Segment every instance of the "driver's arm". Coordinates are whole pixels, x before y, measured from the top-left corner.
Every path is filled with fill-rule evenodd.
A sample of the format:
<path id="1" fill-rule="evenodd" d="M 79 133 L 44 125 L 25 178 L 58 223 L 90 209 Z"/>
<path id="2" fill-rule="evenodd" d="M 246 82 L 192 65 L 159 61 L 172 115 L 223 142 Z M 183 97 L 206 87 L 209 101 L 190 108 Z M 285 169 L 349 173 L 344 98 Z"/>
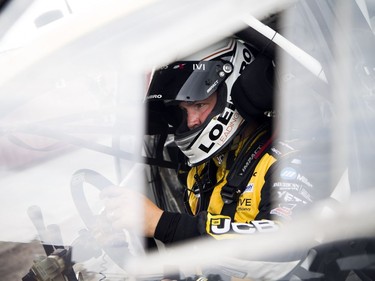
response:
<path id="1" fill-rule="evenodd" d="M 166 244 L 177 242 L 197 237 L 201 235 L 199 229 L 199 217 L 194 217 L 187 214 L 168 212 L 164 211 L 157 225 L 155 232 L 154 238 L 159 240 Z"/>

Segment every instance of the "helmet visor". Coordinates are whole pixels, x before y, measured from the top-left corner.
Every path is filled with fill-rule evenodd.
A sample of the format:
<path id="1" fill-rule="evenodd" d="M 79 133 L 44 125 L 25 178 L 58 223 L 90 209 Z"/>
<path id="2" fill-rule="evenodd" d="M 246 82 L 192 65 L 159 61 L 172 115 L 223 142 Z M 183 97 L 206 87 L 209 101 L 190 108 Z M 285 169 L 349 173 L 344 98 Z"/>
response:
<path id="1" fill-rule="evenodd" d="M 229 62 L 217 60 L 215 61 L 180 61 L 161 68 L 154 72 L 152 80 L 148 91 L 147 98 L 149 100 L 182 101 L 199 101 L 207 98 L 216 91 L 219 86 L 231 73 L 233 69 L 232 65 Z"/>

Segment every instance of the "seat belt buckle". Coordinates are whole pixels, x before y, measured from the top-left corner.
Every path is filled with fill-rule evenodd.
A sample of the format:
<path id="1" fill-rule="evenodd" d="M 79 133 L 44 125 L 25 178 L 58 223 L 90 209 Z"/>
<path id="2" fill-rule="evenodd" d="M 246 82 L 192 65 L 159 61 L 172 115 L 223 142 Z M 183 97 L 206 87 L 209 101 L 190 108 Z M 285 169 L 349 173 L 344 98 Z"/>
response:
<path id="1" fill-rule="evenodd" d="M 224 203 L 225 204 L 230 204 L 234 202 L 238 202 L 238 200 L 242 192 L 241 191 L 239 188 L 233 187 L 226 185 L 222 188 L 221 192 L 221 196 Z"/>

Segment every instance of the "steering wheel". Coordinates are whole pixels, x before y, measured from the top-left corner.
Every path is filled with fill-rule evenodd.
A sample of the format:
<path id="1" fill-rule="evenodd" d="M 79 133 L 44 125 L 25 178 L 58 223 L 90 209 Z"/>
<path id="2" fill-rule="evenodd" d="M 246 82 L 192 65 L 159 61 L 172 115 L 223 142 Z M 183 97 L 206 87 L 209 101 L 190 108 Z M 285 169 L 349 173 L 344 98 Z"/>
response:
<path id="1" fill-rule="evenodd" d="M 86 169 L 81 169 L 74 173 L 71 180 L 71 192 L 74 203 L 77 210 L 84 223 L 88 230 L 92 235 L 89 237 L 94 237 L 96 241 L 95 241 L 117 265 L 123 268 L 127 257 L 135 255 L 130 250 L 132 245 L 130 244 L 132 243 L 136 244 L 138 251 L 141 244 L 137 237 L 132 236 L 130 231 L 127 236 L 125 231 L 114 231 L 110 223 L 106 218 L 105 211 L 98 215 L 94 215 L 86 199 L 84 191 L 84 183 L 88 183 L 96 188 L 100 191 L 104 190 L 106 187 L 113 186 L 113 183 L 102 175 L 92 170 Z"/>

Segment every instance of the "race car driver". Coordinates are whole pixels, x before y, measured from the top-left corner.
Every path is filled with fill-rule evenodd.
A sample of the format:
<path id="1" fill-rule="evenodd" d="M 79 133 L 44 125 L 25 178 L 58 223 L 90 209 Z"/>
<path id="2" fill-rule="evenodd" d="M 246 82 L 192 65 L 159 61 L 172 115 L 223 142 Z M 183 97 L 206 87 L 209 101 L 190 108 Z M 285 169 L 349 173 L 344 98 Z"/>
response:
<path id="1" fill-rule="evenodd" d="M 103 192 L 103 196 L 107 198 L 106 208 L 114 227 L 130 229 L 135 221 L 125 214 L 131 213 L 131 203 L 135 196 L 143 202 L 144 213 L 143 224 L 143 235 L 156 238 L 166 244 L 173 243 L 208 235 L 218 239 L 233 238 L 233 234 L 242 235 L 278 230 L 280 222 L 289 220 L 312 203 L 314 186 L 302 172 L 302 162 L 296 150 L 287 142 L 279 140 L 274 127 L 274 61 L 237 38 L 227 38 L 189 57 L 162 67 L 154 71 L 147 95 L 147 103 L 163 104 L 171 116 L 166 116 L 165 112 L 159 112 L 174 129 L 174 141 L 185 156 L 188 164 L 191 168 L 187 176 L 186 199 L 188 203 L 188 213 L 169 212 L 159 208 L 149 199 L 128 189 L 120 188 L 108 189 Z"/>

